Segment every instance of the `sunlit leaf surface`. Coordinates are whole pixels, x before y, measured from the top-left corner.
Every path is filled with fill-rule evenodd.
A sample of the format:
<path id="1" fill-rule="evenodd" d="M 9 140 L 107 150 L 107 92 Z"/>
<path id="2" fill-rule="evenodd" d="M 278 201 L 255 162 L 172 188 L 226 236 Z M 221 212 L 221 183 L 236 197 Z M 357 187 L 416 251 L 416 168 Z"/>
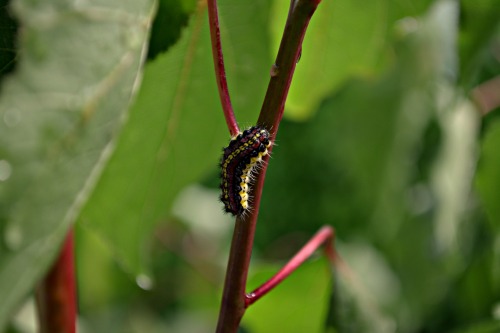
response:
<path id="1" fill-rule="evenodd" d="M 98 4 L 57 1 L 48 2 L 16 1 L 13 9 L 22 27 L 22 33 L 19 43 L 22 50 L 16 72 L 5 80 L 0 98 L 0 224 L 3 235 L 0 250 L 0 331 L 15 307 L 41 276 L 56 253 L 69 227 L 75 220 L 82 205 L 86 200 L 113 148 L 113 140 L 120 127 L 134 91 L 139 83 L 139 75 L 150 24 L 154 10 L 152 1 L 102 1 Z"/>
<path id="2" fill-rule="evenodd" d="M 322 332 L 326 321 L 328 302 L 333 281 L 327 260 L 318 260 L 311 262 L 307 262 L 284 282 L 251 306 L 248 310 L 241 325 L 251 332 L 268 333 L 281 331 L 293 333 L 306 332 L 316 333 Z M 277 266 L 272 269 L 263 267 L 256 268 L 250 279 L 248 291 L 252 290 L 271 277 L 280 268 Z"/>
<path id="3" fill-rule="evenodd" d="M 142 87 L 116 150 L 81 218 L 82 223 L 105 238 L 123 267 L 133 275 L 147 274 L 149 250 L 148 244 L 153 226 L 167 219 L 175 195 L 185 186 L 216 170 L 222 147 L 226 146 L 229 138 L 221 109 L 215 82 L 206 10 L 205 6 L 200 6 L 192 18 L 189 26 L 184 30 L 180 41 L 165 54 L 159 56 L 146 66 Z M 221 0 L 221 30 L 225 38 L 224 43 L 227 56 L 228 78 L 238 119 L 243 127 L 256 119 L 264 91 L 269 63 L 265 56 L 267 52 L 266 29 L 260 22 L 266 22 L 268 10 L 266 1 L 251 2 L 239 1 L 229 4 Z"/>
<path id="4" fill-rule="evenodd" d="M 342 0 L 338 1 L 322 1 L 312 19 L 304 41 L 301 57 L 297 65 L 296 71 L 287 102 L 287 109 L 286 116 L 296 120 L 305 120 L 316 110 L 322 99 L 339 88 L 345 81 L 354 76 L 365 77 L 373 77 L 387 63 L 385 57 L 392 52 L 387 42 L 388 38 L 395 33 L 396 21 L 405 18 L 414 20 L 413 16 L 421 14 L 431 1 L 427 0 L 416 3 L 382 0 L 369 1 L 357 0 Z M 275 51 L 279 44 L 284 27 L 289 1 L 285 0 L 274 1 L 273 12 L 275 19 L 270 23 Z"/>

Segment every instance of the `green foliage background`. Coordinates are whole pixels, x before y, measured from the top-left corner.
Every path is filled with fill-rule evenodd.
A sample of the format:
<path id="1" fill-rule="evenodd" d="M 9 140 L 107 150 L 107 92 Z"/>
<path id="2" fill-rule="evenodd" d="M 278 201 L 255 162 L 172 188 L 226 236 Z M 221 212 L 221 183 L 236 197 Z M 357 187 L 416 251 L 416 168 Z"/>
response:
<path id="1" fill-rule="evenodd" d="M 471 98 L 473 89 L 500 75 L 500 4 L 495 0 L 432 1 L 360 0 L 323 0 L 310 25 L 268 171 L 254 249 L 249 290 L 263 282 L 325 223 L 337 228 L 337 249 L 352 273 L 339 270 L 332 281 L 326 260 L 315 257 L 275 291 L 249 309 L 242 323 L 243 332 L 500 332 L 500 125 L 497 108 L 483 117 Z M 233 222 L 229 216 L 222 214 L 218 196 L 218 158 L 228 136 L 217 95 L 205 9 L 194 0 L 128 1 L 105 0 L 88 2 L 15 0 L 1 3 L 0 73 L 0 332 L 31 332 L 34 319 L 31 292 L 52 261 L 70 225 L 76 225 L 80 332 L 209 332 L 214 331 Z M 221 32 L 231 94 L 239 123 L 250 127 L 258 116 L 287 11 L 287 0 L 220 0 Z"/>

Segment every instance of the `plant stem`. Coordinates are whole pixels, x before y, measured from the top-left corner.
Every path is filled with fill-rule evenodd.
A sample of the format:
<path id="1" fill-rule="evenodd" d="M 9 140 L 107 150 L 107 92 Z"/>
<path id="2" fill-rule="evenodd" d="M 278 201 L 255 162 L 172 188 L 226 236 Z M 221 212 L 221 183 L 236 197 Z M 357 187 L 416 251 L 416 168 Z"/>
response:
<path id="1" fill-rule="evenodd" d="M 231 137 L 236 136 L 239 132 L 239 128 L 234 113 L 231 102 L 227 84 L 221 43 L 217 4 L 216 0 L 207 0 L 211 41 L 214 64 L 218 89 L 223 111 Z"/>
<path id="2" fill-rule="evenodd" d="M 326 246 L 325 251 L 333 266 L 334 257 L 331 256 L 333 248 L 332 244 L 334 237 L 334 229 L 330 226 L 324 226 L 318 231 L 280 271 L 262 285 L 246 295 L 245 304 L 248 307 L 266 294 L 292 273 L 306 260 L 323 244 Z"/>
<path id="3" fill-rule="evenodd" d="M 497 76 L 483 83 L 472 90 L 472 98 L 475 103 L 480 111 L 482 116 L 486 116 L 487 114 L 500 106 L 500 96 L 498 93 L 500 90 L 500 76 Z"/>
<path id="4" fill-rule="evenodd" d="M 276 60 L 271 69 L 271 77 L 258 121 L 258 124 L 267 128 L 272 135 L 274 141 L 284 110 L 286 99 L 292 79 L 294 71 L 302 50 L 302 44 L 308 24 L 311 18 L 320 2 L 320 0 L 292 0 L 290 10 Z"/>
<path id="5" fill-rule="evenodd" d="M 76 333 L 76 300 L 74 262 L 74 234 L 72 228 L 68 234 L 59 256 L 54 264 L 46 276 L 37 289 L 37 299 L 40 333 Z"/>
<path id="6" fill-rule="evenodd" d="M 266 156 L 262 169 L 257 176 L 255 184 L 251 190 L 252 204 L 252 211 L 247 215 L 237 218 L 233 235 L 226 275 L 219 318 L 216 333 L 233 333 L 237 331 L 246 307 L 246 296 L 245 291 L 250 260 L 251 256 L 256 225 L 267 166 L 268 156 Z M 301 47 L 306 29 L 311 18 L 320 1 L 316 0 L 297 0 L 292 2 L 276 61 L 271 70 L 271 78 L 257 125 L 263 126 L 269 130 L 274 141 L 282 116 L 287 95 L 297 61 L 301 51 Z"/>

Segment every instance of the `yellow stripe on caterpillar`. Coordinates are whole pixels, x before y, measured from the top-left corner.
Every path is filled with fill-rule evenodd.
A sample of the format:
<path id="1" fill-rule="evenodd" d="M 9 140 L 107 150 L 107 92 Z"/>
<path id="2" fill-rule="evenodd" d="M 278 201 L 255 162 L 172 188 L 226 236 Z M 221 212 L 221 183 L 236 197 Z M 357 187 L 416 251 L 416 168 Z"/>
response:
<path id="1" fill-rule="evenodd" d="M 268 149 L 272 144 L 268 131 L 262 128 L 256 127 L 252 127 L 239 134 L 230 141 L 229 146 L 224 149 L 224 154 L 221 163 L 221 187 L 222 191 L 221 200 L 224 203 L 225 211 L 235 215 L 240 215 L 244 213 L 248 210 L 250 205 L 249 200 L 250 182 L 253 178 L 252 173 L 259 169 L 254 167 L 262 162 L 264 157 L 269 153 Z"/>

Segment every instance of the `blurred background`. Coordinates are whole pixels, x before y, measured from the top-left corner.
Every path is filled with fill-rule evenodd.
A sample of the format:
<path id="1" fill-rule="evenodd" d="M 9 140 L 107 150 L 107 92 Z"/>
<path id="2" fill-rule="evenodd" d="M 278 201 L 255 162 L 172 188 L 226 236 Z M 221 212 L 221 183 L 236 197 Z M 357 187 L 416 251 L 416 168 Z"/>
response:
<path id="1" fill-rule="evenodd" d="M 240 332 L 316 332 L 489 333 L 500 332 L 500 107 L 500 2 L 493 0 L 395 1 L 323 0 L 311 21 L 268 169 L 257 229 L 248 286 L 249 292 L 270 277 L 323 225 L 332 225 L 336 231 L 336 249 L 353 273 L 335 272 L 333 277 L 327 261 L 318 253 L 279 287 L 247 310 Z M 234 220 L 223 212 L 219 197 L 218 159 L 229 138 L 216 92 L 205 6 L 193 0 L 160 0 L 151 30 L 143 80 L 116 143 L 116 149 L 76 221 L 80 332 L 212 332 L 215 328 Z M 290 3 L 286 0 L 220 1 L 221 30 L 230 91 L 240 127 L 252 126 L 258 115 Z M 15 316 L 6 332 L 33 332 L 33 301 L 28 299 Z"/>

